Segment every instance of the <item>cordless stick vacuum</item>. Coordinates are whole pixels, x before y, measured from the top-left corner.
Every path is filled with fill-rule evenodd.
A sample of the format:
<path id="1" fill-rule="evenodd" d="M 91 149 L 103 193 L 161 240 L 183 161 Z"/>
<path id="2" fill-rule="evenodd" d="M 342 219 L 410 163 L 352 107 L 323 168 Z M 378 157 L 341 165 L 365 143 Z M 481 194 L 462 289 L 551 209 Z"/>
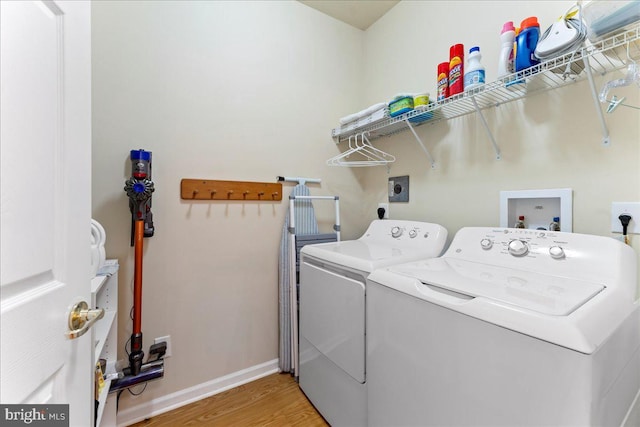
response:
<path id="1" fill-rule="evenodd" d="M 111 382 L 110 392 L 121 390 L 150 380 L 159 378 L 164 375 L 164 362 L 162 358 L 166 352 L 166 342 L 151 345 L 148 356 L 155 356 L 155 360 L 149 360 L 144 364 L 143 337 L 141 325 L 143 238 L 153 236 L 154 232 L 151 209 L 151 197 L 154 190 L 154 184 L 151 178 L 151 152 L 140 149 L 131 151 L 130 156 L 132 167 L 132 176 L 125 183 L 124 189 L 129 199 L 129 205 L 132 216 L 132 245 L 134 249 L 134 276 L 133 329 L 130 341 L 131 345 L 131 351 L 129 355 L 129 366 L 118 373 L 118 378 Z"/>

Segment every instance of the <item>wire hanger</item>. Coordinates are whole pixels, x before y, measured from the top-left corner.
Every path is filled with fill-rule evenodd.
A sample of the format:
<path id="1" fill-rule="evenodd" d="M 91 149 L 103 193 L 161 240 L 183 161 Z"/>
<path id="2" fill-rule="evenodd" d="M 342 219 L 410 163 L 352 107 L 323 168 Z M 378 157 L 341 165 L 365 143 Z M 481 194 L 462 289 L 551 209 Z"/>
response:
<path id="1" fill-rule="evenodd" d="M 327 165 L 332 166 L 366 167 L 382 165 L 386 165 L 395 161 L 394 156 L 374 147 L 365 135 L 366 131 L 361 133 L 350 136 L 348 142 L 349 146 L 348 150 L 334 157 L 327 160 Z M 358 137 L 360 137 L 360 142 L 358 142 Z"/>

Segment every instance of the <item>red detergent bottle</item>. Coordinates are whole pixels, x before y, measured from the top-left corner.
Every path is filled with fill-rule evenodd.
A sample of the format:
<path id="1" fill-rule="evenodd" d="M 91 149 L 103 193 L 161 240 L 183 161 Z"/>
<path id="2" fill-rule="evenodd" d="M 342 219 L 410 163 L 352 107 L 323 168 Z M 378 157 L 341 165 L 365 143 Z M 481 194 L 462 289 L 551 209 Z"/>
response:
<path id="1" fill-rule="evenodd" d="M 441 101 L 445 99 L 449 96 L 449 62 L 443 62 L 438 65 L 437 72 L 437 101 Z"/>
<path id="2" fill-rule="evenodd" d="M 464 84 L 463 80 L 464 76 L 464 48 L 463 44 L 456 44 L 450 47 L 449 79 L 449 96 L 463 92 L 464 88 Z"/>

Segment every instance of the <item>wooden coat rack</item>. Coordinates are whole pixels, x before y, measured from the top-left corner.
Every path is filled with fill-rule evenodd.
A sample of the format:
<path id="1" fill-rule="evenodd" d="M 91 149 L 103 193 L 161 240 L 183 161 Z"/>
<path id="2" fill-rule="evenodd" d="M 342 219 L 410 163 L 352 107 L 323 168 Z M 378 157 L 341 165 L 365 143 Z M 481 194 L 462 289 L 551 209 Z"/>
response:
<path id="1" fill-rule="evenodd" d="M 181 179 L 181 199 L 186 200 L 207 200 L 228 201 L 232 200 L 239 201 L 278 201 L 282 200 L 282 183 L 276 183 L 255 182 L 233 181 L 211 180 L 193 179 Z"/>

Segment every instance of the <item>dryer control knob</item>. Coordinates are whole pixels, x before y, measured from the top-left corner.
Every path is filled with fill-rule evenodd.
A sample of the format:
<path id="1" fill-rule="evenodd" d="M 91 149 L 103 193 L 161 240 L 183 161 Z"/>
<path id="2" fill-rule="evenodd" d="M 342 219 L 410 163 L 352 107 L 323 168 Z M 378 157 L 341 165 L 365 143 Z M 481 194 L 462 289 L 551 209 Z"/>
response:
<path id="1" fill-rule="evenodd" d="M 409 237 L 411 238 L 415 238 L 417 235 L 417 231 L 414 229 L 413 229 L 409 231 Z"/>
<path id="2" fill-rule="evenodd" d="M 397 238 L 401 236 L 403 232 L 403 231 L 400 227 L 396 226 L 394 226 L 391 230 L 392 237 Z"/>
<path id="3" fill-rule="evenodd" d="M 518 256 L 523 256 L 527 254 L 529 250 L 527 243 L 521 240 L 511 240 L 508 245 L 508 250 L 511 255 Z"/>
<path id="4" fill-rule="evenodd" d="M 554 259 L 561 259 L 565 257 L 565 253 L 562 247 L 558 246 L 553 246 L 549 248 L 549 252 L 550 256 Z"/>
<path id="5" fill-rule="evenodd" d="M 482 249 L 487 250 L 491 249 L 493 245 L 493 242 L 489 239 L 485 238 L 480 241 L 480 244 L 482 248 Z"/>

